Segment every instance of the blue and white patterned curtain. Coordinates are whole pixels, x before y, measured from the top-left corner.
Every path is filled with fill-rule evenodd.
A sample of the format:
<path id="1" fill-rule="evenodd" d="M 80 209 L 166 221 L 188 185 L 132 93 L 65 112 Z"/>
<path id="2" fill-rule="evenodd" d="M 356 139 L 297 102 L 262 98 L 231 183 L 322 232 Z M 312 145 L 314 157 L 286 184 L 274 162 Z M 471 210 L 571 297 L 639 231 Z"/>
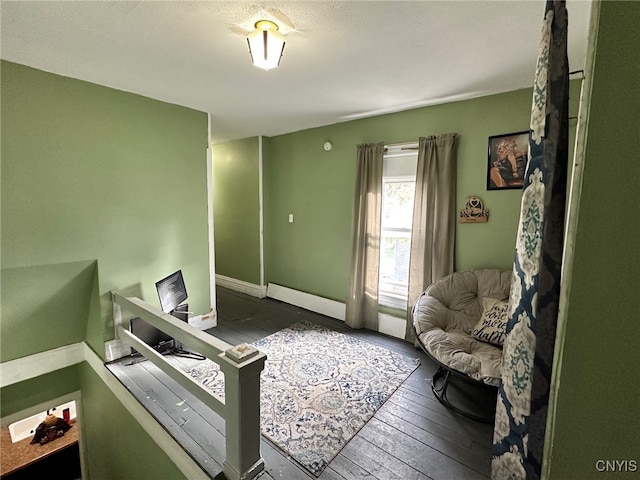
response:
<path id="1" fill-rule="evenodd" d="M 541 474 L 549 393 L 556 332 L 564 235 L 565 204 L 568 151 L 568 98 L 567 13 L 565 2 L 548 0 L 546 6 L 540 48 L 536 69 L 530 126 L 529 157 L 522 194 L 520 219 L 517 234 L 506 338 L 503 349 L 502 384 L 499 388 L 494 433 L 492 476 L 493 480 L 512 479 L 538 479 Z"/>

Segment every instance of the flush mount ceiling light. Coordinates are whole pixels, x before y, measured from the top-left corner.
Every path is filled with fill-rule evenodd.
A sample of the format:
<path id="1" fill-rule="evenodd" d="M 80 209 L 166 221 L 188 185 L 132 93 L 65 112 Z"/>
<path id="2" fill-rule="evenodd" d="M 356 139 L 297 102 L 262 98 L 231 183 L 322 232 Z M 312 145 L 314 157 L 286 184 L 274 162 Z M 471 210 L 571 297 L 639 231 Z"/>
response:
<path id="1" fill-rule="evenodd" d="M 261 20 L 255 23 L 255 30 L 248 35 L 247 40 L 253 65 L 265 70 L 269 70 L 278 66 L 285 46 L 285 37 L 278 31 L 279 27 L 274 23 L 268 20 Z"/>

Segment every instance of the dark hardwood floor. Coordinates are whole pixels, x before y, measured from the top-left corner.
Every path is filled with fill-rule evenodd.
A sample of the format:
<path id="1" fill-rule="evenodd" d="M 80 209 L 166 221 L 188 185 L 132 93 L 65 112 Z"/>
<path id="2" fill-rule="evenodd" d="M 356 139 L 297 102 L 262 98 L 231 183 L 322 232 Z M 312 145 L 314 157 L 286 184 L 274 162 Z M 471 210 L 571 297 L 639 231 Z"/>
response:
<path id="1" fill-rule="evenodd" d="M 324 480 L 378 479 L 420 480 L 427 479 L 485 479 L 490 477 L 492 426 L 474 422 L 447 409 L 436 400 L 431 391 L 431 379 L 436 367 L 426 355 L 409 343 L 366 330 L 352 330 L 340 321 L 271 299 L 260 299 L 218 287 L 218 326 L 208 331 L 231 344 L 250 343 L 303 320 L 319 324 L 400 353 L 420 359 L 421 364 L 336 457 L 318 478 Z M 224 436 L 224 421 L 149 362 L 131 363 L 131 358 L 125 358 L 107 365 L 113 373 L 213 479 L 221 472 L 221 464 L 225 457 Z M 261 449 L 265 464 L 265 473 L 259 478 L 269 480 L 306 480 L 314 477 L 295 462 L 291 461 L 276 447 L 263 438 Z M 481 401 L 481 393 L 461 384 L 459 388 L 450 387 L 449 397 L 461 402 Z M 172 361 L 188 368 L 198 361 L 170 355 Z"/>

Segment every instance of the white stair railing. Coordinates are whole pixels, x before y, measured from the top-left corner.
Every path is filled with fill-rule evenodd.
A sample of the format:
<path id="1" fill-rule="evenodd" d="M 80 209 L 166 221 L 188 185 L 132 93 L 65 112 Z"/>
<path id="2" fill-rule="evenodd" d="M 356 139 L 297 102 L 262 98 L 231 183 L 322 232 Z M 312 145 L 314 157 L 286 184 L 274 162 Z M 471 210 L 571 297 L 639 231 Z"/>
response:
<path id="1" fill-rule="evenodd" d="M 139 298 L 127 296 L 117 290 L 112 292 L 116 338 L 120 339 L 136 350 L 192 394 L 225 419 L 226 458 L 223 463 L 223 473 L 230 480 L 249 480 L 257 476 L 265 467 L 260 451 L 260 374 L 264 367 L 266 355 L 247 343 L 233 346 L 182 321 L 148 304 Z M 141 319 L 172 337 L 184 346 L 202 355 L 218 364 L 225 377 L 225 398 L 224 402 L 214 396 L 201 384 L 192 379 L 187 373 L 175 367 L 160 354 L 129 331 L 130 316 L 123 316 L 123 310 Z"/>

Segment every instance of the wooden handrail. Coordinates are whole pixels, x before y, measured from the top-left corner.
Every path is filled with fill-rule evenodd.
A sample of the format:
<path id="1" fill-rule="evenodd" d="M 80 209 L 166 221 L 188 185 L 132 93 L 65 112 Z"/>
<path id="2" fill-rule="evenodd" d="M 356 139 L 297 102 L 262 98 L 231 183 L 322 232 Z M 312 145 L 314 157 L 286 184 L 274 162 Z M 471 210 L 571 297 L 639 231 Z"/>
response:
<path id="1" fill-rule="evenodd" d="M 139 317 L 149 324 L 164 332 L 188 348 L 196 351 L 208 358 L 212 359 L 221 353 L 225 352 L 233 346 L 216 337 L 201 331 L 191 325 L 148 304 L 139 298 L 126 296 L 122 293 L 118 291 L 112 291 L 112 295 L 114 303 L 114 308 L 119 307 L 124 309 L 135 316 Z M 128 321 L 122 326 L 128 328 Z M 117 314 L 114 310 L 114 316 Z"/>
<path id="2" fill-rule="evenodd" d="M 127 296 L 119 291 L 112 291 L 115 329 L 116 338 L 120 339 L 135 349 L 188 391 L 225 419 L 226 458 L 223 463 L 223 473 L 230 480 L 249 480 L 257 476 L 265 467 L 260 451 L 260 374 L 264 367 L 266 355 L 247 343 L 233 346 L 182 321 L 148 304 L 139 298 Z M 130 320 L 123 317 L 123 309 L 167 334 L 184 345 L 218 364 L 225 377 L 225 401 L 212 395 L 204 386 L 170 363 L 160 354 L 128 330 Z"/>

